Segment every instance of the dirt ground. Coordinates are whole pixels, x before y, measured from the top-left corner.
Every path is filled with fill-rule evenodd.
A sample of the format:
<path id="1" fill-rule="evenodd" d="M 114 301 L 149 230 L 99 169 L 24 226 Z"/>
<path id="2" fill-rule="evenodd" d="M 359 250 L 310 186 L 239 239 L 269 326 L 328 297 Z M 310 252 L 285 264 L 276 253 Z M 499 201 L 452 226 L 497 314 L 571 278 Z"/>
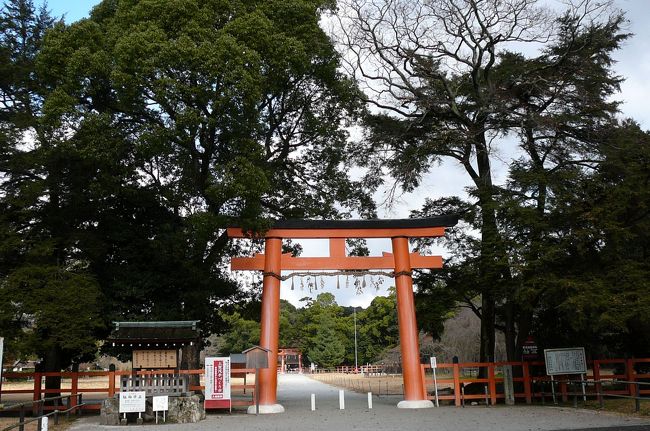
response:
<path id="1" fill-rule="evenodd" d="M 339 410 L 339 388 L 328 384 L 320 383 L 303 375 L 290 374 L 278 376 L 278 401 L 285 407 L 285 413 L 273 415 L 247 415 L 241 410 L 231 413 L 219 411 L 210 412 L 206 420 L 195 424 L 183 424 L 128 426 L 132 430 L 205 431 L 219 429 L 234 431 L 283 431 L 301 429 L 313 431 L 349 430 L 388 431 L 400 430 L 411 431 L 474 431 L 478 430 L 493 431 L 545 431 L 589 429 L 599 428 L 610 431 L 650 431 L 650 422 L 649 418 L 628 417 L 580 409 L 536 406 L 492 407 L 477 406 L 464 408 L 448 407 L 421 409 L 398 409 L 397 404 L 402 396 L 373 396 L 373 408 L 369 408 L 366 394 L 345 391 L 345 410 Z M 108 427 L 99 425 L 98 416 L 81 418 L 69 431 L 104 431 L 125 429 L 122 427 Z M 315 396 L 316 410 L 312 411 L 310 407 L 310 394 Z"/>
<path id="2" fill-rule="evenodd" d="M 379 396 L 386 395 L 403 395 L 403 379 L 401 375 L 388 375 L 390 374 L 378 375 L 346 374 L 338 373 L 326 373 L 309 375 L 312 379 L 325 383 L 341 387 L 355 392 L 362 393 L 372 392 L 374 394 Z M 449 384 L 438 384 L 439 390 L 446 388 L 451 387 Z M 432 384 L 429 390 L 433 390 Z M 427 379 L 431 377 L 427 374 Z M 443 376 L 442 378 L 447 378 L 447 376 Z"/>

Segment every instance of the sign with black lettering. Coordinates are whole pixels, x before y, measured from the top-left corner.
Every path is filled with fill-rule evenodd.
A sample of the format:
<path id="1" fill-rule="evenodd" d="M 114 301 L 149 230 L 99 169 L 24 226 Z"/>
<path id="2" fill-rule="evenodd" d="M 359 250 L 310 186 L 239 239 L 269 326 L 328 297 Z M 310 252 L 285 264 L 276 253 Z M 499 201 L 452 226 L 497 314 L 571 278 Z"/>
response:
<path id="1" fill-rule="evenodd" d="M 547 375 L 585 374 L 587 370 L 586 359 L 584 348 L 580 347 L 581 348 L 571 348 L 549 349 L 544 350 L 546 369 Z"/>
<path id="2" fill-rule="evenodd" d="M 136 413 L 145 412 L 146 392 L 144 391 L 138 391 L 134 392 L 119 392 L 119 413 Z"/>

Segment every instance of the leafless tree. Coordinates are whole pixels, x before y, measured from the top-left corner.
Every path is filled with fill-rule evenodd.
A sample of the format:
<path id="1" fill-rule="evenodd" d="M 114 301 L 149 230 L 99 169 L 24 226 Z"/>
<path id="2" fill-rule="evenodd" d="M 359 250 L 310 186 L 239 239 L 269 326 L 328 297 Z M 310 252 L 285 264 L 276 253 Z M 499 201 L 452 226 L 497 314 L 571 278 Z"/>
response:
<path id="1" fill-rule="evenodd" d="M 421 178 L 440 157 L 450 157 L 462 165 L 473 183 L 481 218 L 481 254 L 479 266 L 482 300 L 476 311 L 482 319 L 480 359 L 484 361 L 494 360 L 496 290 L 511 277 L 504 245 L 498 227 L 491 157 L 498 138 L 519 129 L 521 121 L 511 99 L 504 100 L 504 87 L 513 80 L 499 75 L 498 66 L 503 52 L 515 50 L 538 54 L 548 46 L 568 42 L 566 52 L 554 55 L 552 60 L 560 62 L 572 53 L 571 39 L 576 38 L 581 28 L 600 19 L 610 5 L 610 1 L 582 0 L 562 2 L 564 20 L 538 0 L 343 0 L 339 5 L 339 12 L 332 20 L 332 34 L 338 43 L 349 74 L 357 79 L 374 114 L 367 139 L 378 158 L 375 167 L 386 169 L 408 189 L 418 185 Z M 540 110 L 531 114 L 538 116 L 559 101 L 552 97 L 537 102 Z"/>

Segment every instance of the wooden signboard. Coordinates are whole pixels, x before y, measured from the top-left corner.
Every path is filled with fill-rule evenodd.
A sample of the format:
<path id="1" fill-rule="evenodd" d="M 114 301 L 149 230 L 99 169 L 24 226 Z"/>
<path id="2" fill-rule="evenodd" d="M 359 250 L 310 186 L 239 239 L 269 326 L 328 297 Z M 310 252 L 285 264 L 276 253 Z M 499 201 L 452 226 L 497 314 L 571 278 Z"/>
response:
<path id="1" fill-rule="evenodd" d="M 549 349 L 544 350 L 547 375 L 585 374 L 587 370 L 585 351 L 583 347 L 578 348 L 571 348 Z"/>
<path id="2" fill-rule="evenodd" d="M 173 368 L 177 367 L 177 350 L 133 350 L 133 368 L 137 369 L 141 368 L 150 369 Z"/>

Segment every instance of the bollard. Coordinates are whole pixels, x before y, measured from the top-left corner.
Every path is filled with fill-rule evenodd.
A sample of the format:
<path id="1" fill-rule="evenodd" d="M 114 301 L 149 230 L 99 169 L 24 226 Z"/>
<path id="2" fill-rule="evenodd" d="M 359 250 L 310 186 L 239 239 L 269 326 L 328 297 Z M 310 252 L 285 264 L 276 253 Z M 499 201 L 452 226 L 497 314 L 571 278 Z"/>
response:
<path id="1" fill-rule="evenodd" d="M 315 394 L 312 393 L 311 396 L 311 411 L 315 411 L 316 409 L 316 405 Z"/>
<path id="2" fill-rule="evenodd" d="M 37 431 L 41 431 L 42 429 L 42 425 L 43 421 L 41 416 L 43 415 L 44 409 L 44 402 L 43 400 L 39 400 L 38 405 L 38 413 L 39 418 L 37 421 Z"/>
<path id="3" fill-rule="evenodd" d="M 636 383 L 636 387 L 635 404 L 635 412 L 637 412 L 637 414 L 640 410 L 640 387 L 639 383 Z"/>
<path id="4" fill-rule="evenodd" d="M 71 400 L 71 396 L 69 395 L 66 399 L 66 417 L 68 420 L 70 416 Z"/>
<path id="5" fill-rule="evenodd" d="M 25 409 L 24 405 L 21 405 L 19 416 L 19 420 L 20 418 L 21 425 L 19 425 L 19 431 L 24 431 L 24 424 L 22 424 L 24 422 L 25 418 Z"/>
<path id="6" fill-rule="evenodd" d="M 339 390 L 339 408 L 340 410 L 344 410 L 345 408 L 344 394 L 344 390 Z"/>
<path id="7" fill-rule="evenodd" d="M 367 395 L 368 397 L 368 408 L 370 409 L 374 408 L 372 406 L 372 393 L 370 392 L 369 391 Z"/>

